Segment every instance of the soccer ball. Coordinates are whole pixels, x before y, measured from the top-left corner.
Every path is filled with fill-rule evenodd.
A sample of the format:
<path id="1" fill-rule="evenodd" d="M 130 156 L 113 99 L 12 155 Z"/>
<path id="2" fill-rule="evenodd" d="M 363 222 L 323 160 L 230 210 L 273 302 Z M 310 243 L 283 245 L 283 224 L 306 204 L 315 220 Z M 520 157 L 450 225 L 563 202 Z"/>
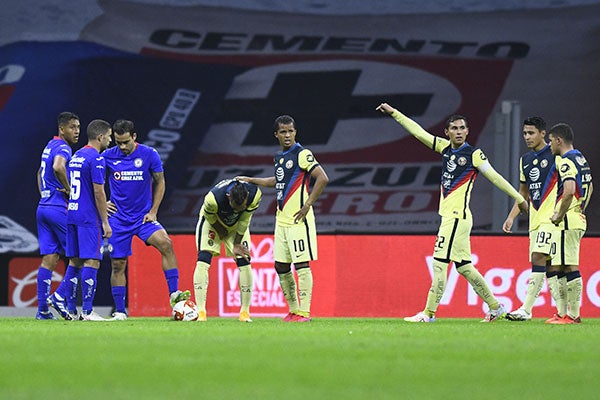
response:
<path id="1" fill-rule="evenodd" d="M 197 306 L 193 301 L 188 299 L 189 300 L 183 300 L 175 304 L 173 308 L 172 313 L 173 320 L 178 321 L 197 321 L 199 314 L 199 310 Z"/>

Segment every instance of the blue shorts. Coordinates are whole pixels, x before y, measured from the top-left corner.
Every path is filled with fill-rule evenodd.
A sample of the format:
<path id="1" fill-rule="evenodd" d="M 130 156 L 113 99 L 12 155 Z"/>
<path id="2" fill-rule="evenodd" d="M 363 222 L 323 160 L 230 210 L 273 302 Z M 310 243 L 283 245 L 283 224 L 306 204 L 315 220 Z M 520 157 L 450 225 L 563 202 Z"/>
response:
<path id="1" fill-rule="evenodd" d="M 66 249 L 66 256 L 70 258 L 77 257 L 84 260 L 89 259 L 102 260 L 101 247 L 103 243 L 102 232 L 101 226 L 79 226 L 68 223 L 66 240 L 67 244 Z"/>
<path id="2" fill-rule="evenodd" d="M 124 222 L 117 218 L 109 217 L 109 223 L 112 229 L 112 235 L 109 241 L 113 248 L 111 254 L 111 258 L 126 258 L 132 254 L 132 239 L 134 235 L 138 236 L 147 246 L 147 241 L 154 232 L 165 229 L 159 222 L 152 222 L 142 223 L 140 218 L 137 223 Z"/>
<path id="3" fill-rule="evenodd" d="M 36 214 L 40 255 L 55 254 L 65 254 L 66 245 L 67 219 L 67 211 L 66 207 L 54 206 L 38 206 Z"/>

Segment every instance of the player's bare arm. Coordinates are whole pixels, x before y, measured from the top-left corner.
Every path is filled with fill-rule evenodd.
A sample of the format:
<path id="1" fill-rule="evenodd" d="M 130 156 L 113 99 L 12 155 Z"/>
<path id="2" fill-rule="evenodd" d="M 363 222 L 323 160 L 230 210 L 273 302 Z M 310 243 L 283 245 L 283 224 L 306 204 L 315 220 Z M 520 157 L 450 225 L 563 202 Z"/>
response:
<path id="1" fill-rule="evenodd" d="M 112 229 L 108 221 L 107 201 L 106 196 L 103 185 L 98 184 L 94 183 L 93 185 L 95 204 L 101 218 L 102 222 L 103 233 L 103 237 L 108 238 L 112 237 Z"/>
<path id="2" fill-rule="evenodd" d="M 153 172 L 152 176 L 154 184 L 152 196 L 152 206 L 148 213 L 144 215 L 143 223 L 149 222 L 153 222 L 157 221 L 157 215 L 159 207 L 163 199 L 166 188 L 166 184 L 163 172 Z"/>
<path id="3" fill-rule="evenodd" d="M 250 261 L 250 252 L 248 248 L 243 244 L 241 243 L 243 236 L 238 233 L 236 233 L 236 235 L 234 239 L 234 242 L 233 253 L 235 257 L 241 257 L 245 259 L 246 261 Z"/>
<path id="4" fill-rule="evenodd" d="M 563 192 L 562 197 L 561 204 L 558 210 L 556 210 L 551 218 L 551 222 L 556 225 L 557 225 L 562 221 L 570 206 L 576 189 L 576 184 L 574 180 L 567 180 L 563 182 Z"/>
<path id="5" fill-rule="evenodd" d="M 311 173 L 311 177 L 315 178 L 315 182 L 312 190 L 307 200 L 303 206 L 299 211 L 294 214 L 294 222 L 297 223 L 303 220 L 310 209 L 314 203 L 322 193 L 325 187 L 328 183 L 329 179 L 326 173 L 320 165 L 315 167 Z"/>
<path id="6" fill-rule="evenodd" d="M 515 218 L 519 215 L 521 211 L 519 207 L 518 202 L 515 200 L 514 204 L 509 213 L 504 223 L 502 228 L 504 232 L 509 234 L 512 233 L 512 228 Z M 527 189 L 527 185 L 521 182 L 519 188 L 519 192 L 527 202 L 529 199 L 529 194 Z"/>
<path id="7" fill-rule="evenodd" d="M 234 179 L 245 182 L 251 183 L 259 186 L 268 187 L 275 187 L 276 181 L 275 177 L 264 177 L 260 178 L 256 177 L 240 176 L 236 176 Z"/>
<path id="8" fill-rule="evenodd" d="M 56 177 L 59 181 L 63 187 L 58 189 L 59 192 L 65 193 L 68 198 L 70 191 L 70 186 L 67 178 L 66 159 L 63 157 L 58 155 L 54 157 L 53 166 L 53 170 Z"/>

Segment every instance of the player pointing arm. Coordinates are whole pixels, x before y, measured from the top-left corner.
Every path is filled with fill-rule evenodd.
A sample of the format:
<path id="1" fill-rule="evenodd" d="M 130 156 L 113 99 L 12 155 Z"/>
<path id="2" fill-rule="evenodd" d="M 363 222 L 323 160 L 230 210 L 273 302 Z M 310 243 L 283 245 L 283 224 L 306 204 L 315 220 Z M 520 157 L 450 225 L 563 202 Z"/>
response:
<path id="1" fill-rule="evenodd" d="M 433 266 L 434 274 L 424 310 L 411 317 L 403 318 L 409 322 L 434 322 L 437 309 L 444 293 L 447 279 L 447 269 L 450 262 L 454 262 L 458 272 L 466 278 L 479 297 L 488 305 L 489 309 L 483 321 L 490 322 L 503 318 L 506 312 L 490 290 L 482 275 L 474 267 L 471 260 L 470 235 L 473 222 L 469 206 L 472 187 L 479 171 L 496 186 L 516 200 L 521 211 L 527 212 L 527 201 L 507 181 L 494 170 L 481 149 L 469 145 L 466 141 L 469 131 L 467 119 L 460 115 L 452 115 L 447 119 L 444 132 L 448 139 L 435 136 L 426 131 L 417 123 L 386 103 L 382 103 L 377 107 L 378 111 L 391 116 L 413 136 L 428 147 L 442 155 L 442 169 L 439 213 L 442 217 L 433 254 Z"/>

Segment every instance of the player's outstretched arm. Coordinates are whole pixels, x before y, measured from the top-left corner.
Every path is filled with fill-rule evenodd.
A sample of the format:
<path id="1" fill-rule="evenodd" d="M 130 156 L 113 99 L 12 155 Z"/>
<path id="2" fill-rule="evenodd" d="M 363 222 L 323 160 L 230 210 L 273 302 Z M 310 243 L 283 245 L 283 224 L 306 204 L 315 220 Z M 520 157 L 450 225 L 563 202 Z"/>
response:
<path id="1" fill-rule="evenodd" d="M 435 150 L 435 145 L 436 139 L 446 141 L 445 139 L 439 138 L 431 134 L 425 130 L 417 123 L 387 103 L 382 103 L 375 109 L 383 113 L 391 116 L 399 123 L 412 135 L 428 147 Z"/>
<path id="2" fill-rule="evenodd" d="M 518 203 L 515 199 L 515 202 L 508 215 L 504 223 L 502 228 L 505 233 L 512 233 L 512 227 L 515 219 L 520 213 L 521 211 Z M 528 193 L 526 184 L 520 182 L 519 192 L 523 197 L 528 202 Z"/>
<path id="3" fill-rule="evenodd" d="M 268 187 L 275 187 L 276 181 L 275 177 L 261 177 L 263 178 L 255 177 L 241 176 L 237 176 L 233 179 L 237 180 L 254 184 L 259 186 Z"/>
<path id="4" fill-rule="evenodd" d="M 523 196 L 503 177 L 492 167 L 490 163 L 487 161 L 477 167 L 480 172 L 495 186 L 514 199 L 517 203 L 518 208 L 522 213 L 527 214 L 529 206 L 527 202 Z"/>

